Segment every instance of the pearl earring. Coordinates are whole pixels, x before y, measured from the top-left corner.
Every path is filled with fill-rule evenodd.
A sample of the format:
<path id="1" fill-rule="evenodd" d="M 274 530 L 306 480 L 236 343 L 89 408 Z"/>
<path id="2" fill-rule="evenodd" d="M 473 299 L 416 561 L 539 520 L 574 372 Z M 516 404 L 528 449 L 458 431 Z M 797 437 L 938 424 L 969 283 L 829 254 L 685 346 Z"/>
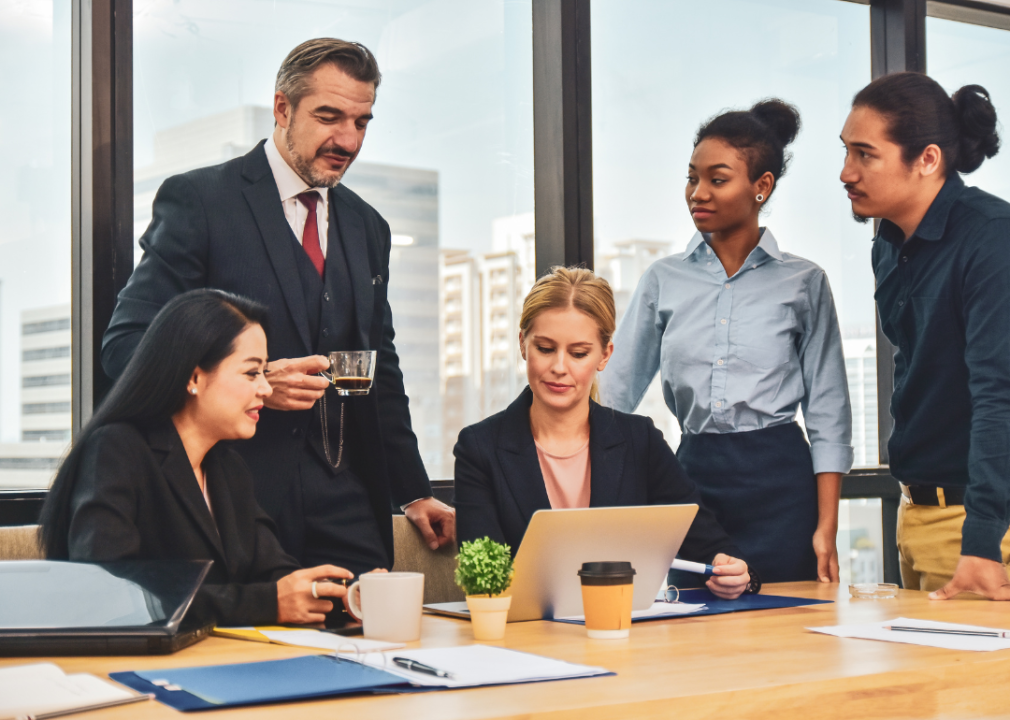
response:
<path id="1" fill-rule="evenodd" d="M 196 389 L 195 387 L 190 389 L 190 393 L 194 395 L 198 394 L 197 393 L 197 387 Z"/>
<path id="2" fill-rule="evenodd" d="M 758 194 L 756 197 L 756 201 L 760 203 L 761 202 L 763 202 L 765 198 L 763 194 Z"/>

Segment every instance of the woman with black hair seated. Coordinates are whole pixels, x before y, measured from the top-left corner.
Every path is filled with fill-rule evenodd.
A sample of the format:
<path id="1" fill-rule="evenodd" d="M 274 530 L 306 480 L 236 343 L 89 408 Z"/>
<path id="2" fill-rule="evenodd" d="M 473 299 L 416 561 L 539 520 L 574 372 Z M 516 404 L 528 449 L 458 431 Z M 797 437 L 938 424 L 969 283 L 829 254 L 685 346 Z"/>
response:
<path id="1" fill-rule="evenodd" d="M 343 598 L 346 588 L 325 579 L 351 577 L 348 571 L 330 564 L 303 570 L 280 548 L 272 522 L 256 503 L 251 474 L 239 455 L 222 442 L 253 437 L 264 399 L 273 392 L 264 375 L 268 355 L 264 327 L 265 309 L 252 301 L 216 290 L 200 289 L 176 297 L 157 315 L 121 377 L 85 427 L 58 471 L 41 514 L 40 540 L 49 559 L 89 562 L 197 559 L 214 561 L 190 612 L 223 625 L 321 623 L 334 606 L 329 598 Z"/>

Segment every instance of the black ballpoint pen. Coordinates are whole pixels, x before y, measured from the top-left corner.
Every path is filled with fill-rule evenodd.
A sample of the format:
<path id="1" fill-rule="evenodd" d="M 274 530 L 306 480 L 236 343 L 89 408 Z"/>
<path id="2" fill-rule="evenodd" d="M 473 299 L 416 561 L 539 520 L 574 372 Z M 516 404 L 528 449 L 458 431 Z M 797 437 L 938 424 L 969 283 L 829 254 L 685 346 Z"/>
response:
<path id="1" fill-rule="evenodd" d="M 393 663 L 404 668 L 412 671 L 448 679 L 455 679 L 455 675 L 450 672 L 432 667 L 411 659 L 402 657 L 392 657 Z"/>

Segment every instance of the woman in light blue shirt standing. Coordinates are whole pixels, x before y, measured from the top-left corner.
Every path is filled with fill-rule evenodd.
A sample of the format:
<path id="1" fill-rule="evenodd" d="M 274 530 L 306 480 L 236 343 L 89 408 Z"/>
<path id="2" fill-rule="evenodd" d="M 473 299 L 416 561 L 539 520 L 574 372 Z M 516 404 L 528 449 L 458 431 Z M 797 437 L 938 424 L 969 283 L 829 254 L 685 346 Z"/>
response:
<path id="1" fill-rule="evenodd" d="M 799 114 L 793 106 L 771 98 L 748 110 L 723 113 L 700 127 L 689 167 L 685 198 L 698 231 L 684 252 L 657 261 L 643 274 L 614 338 L 615 353 L 601 379 L 602 403 L 626 412 L 634 411 L 658 370 L 666 402 L 684 431 L 677 456 L 691 478 L 700 485 L 703 500 L 764 582 L 807 580 L 838 581 L 838 563 L 835 545 L 841 478 L 852 465 L 851 416 L 841 338 L 831 292 L 824 271 L 811 262 L 780 250 L 770 230 L 759 226 L 759 215 L 787 166 L 786 148 L 799 131 Z M 797 408 L 802 408 L 806 437 L 796 421 Z"/>

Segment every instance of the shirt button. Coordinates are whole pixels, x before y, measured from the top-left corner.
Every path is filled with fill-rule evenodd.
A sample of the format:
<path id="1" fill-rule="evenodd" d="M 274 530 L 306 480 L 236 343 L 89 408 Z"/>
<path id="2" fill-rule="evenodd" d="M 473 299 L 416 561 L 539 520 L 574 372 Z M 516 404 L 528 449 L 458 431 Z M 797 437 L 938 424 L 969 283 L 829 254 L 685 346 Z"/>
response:
<path id="1" fill-rule="evenodd" d="M 322 333 L 323 337 L 328 337 L 329 333 L 327 328 L 323 328 Z"/>
<path id="2" fill-rule="evenodd" d="M 299 436 L 301 432 L 299 428 L 293 428 L 291 432 L 291 433 L 293 437 L 297 437 Z"/>
<path id="3" fill-rule="evenodd" d="M 908 256 L 902 256 L 902 260 L 903 262 L 907 262 L 908 260 Z"/>
<path id="4" fill-rule="evenodd" d="M 898 306 L 900 307 L 904 305 L 904 301 L 903 300 L 899 300 L 898 302 Z"/>
<path id="5" fill-rule="evenodd" d="M 728 283 L 726 283 L 724 287 L 727 289 L 730 289 L 731 287 L 732 286 Z"/>
<path id="6" fill-rule="evenodd" d="M 323 296 L 323 299 L 325 302 L 329 302 L 330 300 L 330 296 L 328 292 L 325 292 Z"/>
<path id="7" fill-rule="evenodd" d="M 717 361 L 717 365 L 721 366 L 724 364 L 724 360 L 722 359 L 718 359 Z"/>
<path id="8" fill-rule="evenodd" d="M 710 260 L 706 263 L 709 267 L 712 263 Z"/>
<path id="9" fill-rule="evenodd" d="M 711 255 L 712 252 L 711 248 L 706 248 L 706 253 L 707 255 Z"/>
<path id="10" fill-rule="evenodd" d="M 721 408 L 722 406 L 722 402 L 718 401 L 714 403 L 714 404 L 716 408 Z"/>
<path id="11" fill-rule="evenodd" d="M 720 323 L 724 325 L 727 324 L 727 319 L 724 318 L 720 320 Z"/>

